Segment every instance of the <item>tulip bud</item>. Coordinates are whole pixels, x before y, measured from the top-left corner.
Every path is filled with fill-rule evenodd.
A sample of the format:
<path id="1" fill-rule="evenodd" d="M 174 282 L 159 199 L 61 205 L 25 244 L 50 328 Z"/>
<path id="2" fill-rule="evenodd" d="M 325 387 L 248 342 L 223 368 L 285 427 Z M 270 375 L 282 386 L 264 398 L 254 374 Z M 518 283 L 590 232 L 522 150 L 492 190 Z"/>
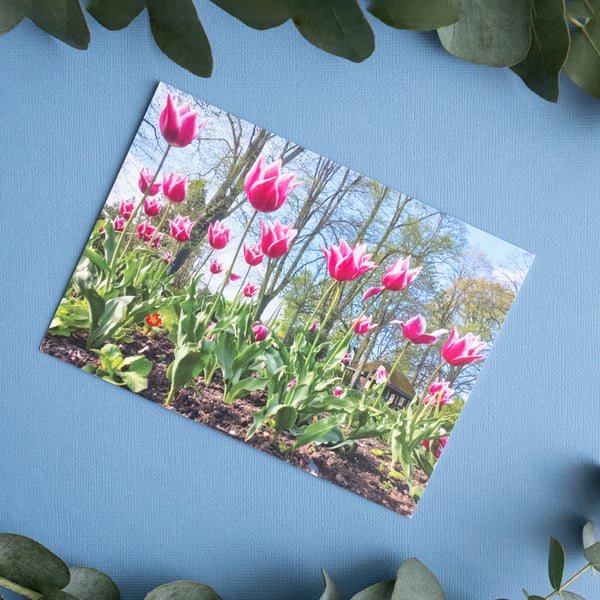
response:
<path id="1" fill-rule="evenodd" d="M 257 321 L 253 324 L 252 328 L 254 335 L 255 341 L 258 342 L 265 340 L 268 335 L 268 330 L 266 326 Z"/>

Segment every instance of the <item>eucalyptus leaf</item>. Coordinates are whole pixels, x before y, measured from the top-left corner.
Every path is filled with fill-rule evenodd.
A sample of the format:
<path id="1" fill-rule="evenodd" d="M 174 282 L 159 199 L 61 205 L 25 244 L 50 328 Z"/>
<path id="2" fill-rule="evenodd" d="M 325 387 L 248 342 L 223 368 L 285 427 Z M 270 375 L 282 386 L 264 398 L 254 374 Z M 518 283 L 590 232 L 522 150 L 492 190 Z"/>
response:
<path id="1" fill-rule="evenodd" d="M 600 542 L 598 542 L 587 548 L 585 548 L 583 552 L 585 559 L 592 564 L 593 564 L 596 569 L 600 569 Z"/>
<path id="2" fill-rule="evenodd" d="M 220 596 L 211 588 L 203 584 L 189 580 L 182 580 L 168 583 L 155 588 L 146 595 L 144 600 L 222 600 Z"/>
<path id="3" fill-rule="evenodd" d="M 355 0 L 288 0 L 291 9 L 294 24 L 304 38 L 317 47 L 328 52 L 355 62 L 361 62 L 370 56 L 374 50 L 375 45 L 374 34 L 362 11 Z"/>
<path id="4" fill-rule="evenodd" d="M 58 588 L 51 587 L 43 589 L 43 600 L 81 600 L 77 597 Z M 101 598 L 96 599 L 101 600 Z"/>
<path id="5" fill-rule="evenodd" d="M 532 0 L 532 21 L 531 44 L 528 54 L 523 61 L 511 68 L 531 90 L 546 100 L 557 102 L 559 95 L 559 76 L 567 58 L 570 45 L 570 35 L 565 19 L 565 6 L 563 0 Z"/>
<path id="6" fill-rule="evenodd" d="M 583 597 L 575 593 L 567 591 L 561 591 L 559 594 L 560 600 L 585 600 Z"/>
<path id="7" fill-rule="evenodd" d="M 276 27 L 284 23 L 291 15 L 287 3 L 281 0 L 210 0 L 215 4 L 250 27 L 260 30 Z"/>
<path id="8" fill-rule="evenodd" d="M 138 16 L 145 6 L 145 0 L 87 0 L 87 10 L 101 25 L 110 30 L 119 30 L 126 27 Z"/>
<path id="9" fill-rule="evenodd" d="M 90 33 L 85 18 L 78 0 L 46 0 L 42 2 L 31 0 L 25 0 L 20 3 L 25 15 L 31 19 L 38 27 L 65 43 L 78 49 L 87 49 L 90 41 Z"/>
<path id="10" fill-rule="evenodd" d="M 354 595 L 350 600 L 391 600 L 395 584 L 395 580 L 386 581 L 380 582 L 368 587 Z"/>
<path id="11" fill-rule="evenodd" d="M 109 576 L 95 569 L 89 567 L 81 566 L 71 568 L 70 571 L 71 578 L 68 586 L 64 588 L 64 591 L 74 595 L 81 600 L 120 600 L 120 592 L 115 584 Z"/>
<path id="12" fill-rule="evenodd" d="M 339 594 L 333 581 L 323 569 L 321 570 L 324 582 L 325 588 L 323 593 L 318 600 L 341 600 Z"/>
<path id="13" fill-rule="evenodd" d="M 386 24 L 399 29 L 405 29 L 427 31 L 434 30 L 457 22 L 460 14 L 453 0 L 371 0 L 367 10 Z"/>
<path id="14" fill-rule="evenodd" d="M 567 16 L 578 19 L 587 19 L 592 17 L 593 13 L 590 9 L 590 5 L 589 0 L 573 0 L 568 2 L 566 6 Z"/>
<path id="15" fill-rule="evenodd" d="M 585 25 L 579 21 L 579 29 L 572 35 L 570 52 L 564 69 L 569 78 L 577 85 L 596 98 L 600 98 L 600 3 L 596 2 L 588 3 L 594 10 L 594 14 Z"/>
<path id="16" fill-rule="evenodd" d="M 448 52 L 462 59 L 475 63 L 498 67 L 513 66 L 524 60 L 529 50 L 531 42 L 531 21 L 530 0 L 458 0 L 461 19 L 455 24 L 437 30 L 441 43 Z"/>
<path id="17" fill-rule="evenodd" d="M 24 17 L 23 13 L 20 8 L 18 8 L 16 0 L 9 0 L 0 4 L 0 34 L 6 33 L 18 25 Z"/>
<path id="18" fill-rule="evenodd" d="M 171 0 L 167 3 L 161 0 L 147 0 L 147 7 L 149 15 L 152 34 L 159 48 L 172 60 L 184 68 L 196 75 L 207 77 L 211 76 L 213 63 L 211 48 L 207 37 L 192 0 Z"/>
<path id="19" fill-rule="evenodd" d="M 69 582 L 70 576 L 68 566 L 57 556 L 44 546 L 29 538 L 17 534 L 4 533 L 0 535 L 0 576 L 19 585 L 34 591 L 42 593 L 45 588 L 64 588 Z"/>
<path id="20" fill-rule="evenodd" d="M 559 541 L 552 537 L 551 537 L 549 546 L 548 567 L 548 574 L 550 583 L 554 590 L 558 591 L 561 587 L 565 562 L 565 554 L 563 546 Z"/>
<path id="21" fill-rule="evenodd" d="M 391 600 L 445 600 L 444 593 L 439 583 L 435 577 L 424 564 L 414 558 L 411 558 L 402 563 L 397 573 L 396 581 L 392 595 Z"/>

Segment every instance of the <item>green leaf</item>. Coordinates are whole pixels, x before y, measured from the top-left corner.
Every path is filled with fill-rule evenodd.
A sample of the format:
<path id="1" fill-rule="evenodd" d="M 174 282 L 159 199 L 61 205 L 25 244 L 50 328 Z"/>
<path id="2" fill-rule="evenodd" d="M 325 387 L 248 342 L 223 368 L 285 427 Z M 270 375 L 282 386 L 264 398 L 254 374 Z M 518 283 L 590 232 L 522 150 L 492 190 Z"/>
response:
<path id="1" fill-rule="evenodd" d="M 176 349 L 174 360 L 169 366 L 166 373 L 167 377 L 171 382 L 171 388 L 167 401 L 170 402 L 175 391 L 186 385 L 196 377 L 204 369 L 205 356 L 203 352 L 195 346 L 187 344 Z"/>
<path id="2" fill-rule="evenodd" d="M 138 16 L 145 6 L 145 0 L 88 0 L 87 5 L 87 10 L 101 25 L 110 30 L 118 30 L 126 27 Z"/>
<path id="3" fill-rule="evenodd" d="M 600 3 L 596 1 L 588 4 L 595 10 L 593 16 L 585 25 L 581 24 L 577 31 L 572 35 L 570 52 L 564 68 L 565 72 L 574 83 L 596 98 L 600 98 Z"/>
<path id="4" fill-rule="evenodd" d="M 287 405 L 281 405 L 275 413 L 275 423 L 274 427 L 276 432 L 281 432 L 287 430 L 294 426 L 297 416 L 297 410 L 293 406 Z"/>
<path id="5" fill-rule="evenodd" d="M 210 0 L 215 4 L 250 27 L 261 30 L 277 27 L 285 22 L 291 15 L 287 3 L 280 0 Z"/>
<path id="6" fill-rule="evenodd" d="M 312 423 L 305 428 L 303 432 L 299 435 L 294 444 L 295 448 L 298 448 L 311 442 L 316 441 L 324 441 L 324 439 L 329 433 L 338 428 L 338 421 L 337 417 L 328 417 Z"/>
<path id="7" fill-rule="evenodd" d="M 380 582 L 368 587 L 354 595 L 350 600 L 391 600 L 393 591 L 395 584 L 395 580 L 390 580 L 388 581 Z"/>
<path id="8" fill-rule="evenodd" d="M 325 587 L 324 591 L 319 600 L 341 600 L 339 594 L 333 581 L 325 571 L 326 570 L 321 569 Z"/>
<path id="9" fill-rule="evenodd" d="M 12 1 L 0 4 L 0 34 L 6 33 L 18 25 L 24 17 L 23 12 L 17 6 L 16 0 Z"/>
<path id="10" fill-rule="evenodd" d="M 368 9 L 372 14 L 388 25 L 400 29 L 429 31 L 453 24 L 459 20 L 459 12 L 452 0 L 420 0 L 416 2 L 412 0 L 371 0 Z"/>
<path id="11" fill-rule="evenodd" d="M 33 21 L 40 28 L 65 43 L 78 49 L 87 49 L 90 39 L 90 33 L 78 0 L 46 0 L 42 2 L 30 0 L 21 3 L 23 13 Z"/>
<path id="12" fill-rule="evenodd" d="M 100 345 L 110 337 L 124 320 L 127 310 L 127 305 L 135 298 L 132 296 L 119 296 L 106 301 L 102 315 L 98 321 L 95 328 L 89 332 L 90 337 L 93 343 Z"/>
<path id="13" fill-rule="evenodd" d="M 69 582 L 69 570 L 66 564 L 57 556 L 45 547 L 32 539 L 17 534 L 3 533 L 0 536 L 0 576 L 21 586 L 40 593 L 46 588 L 64 588 Z"/>
<path id="14" fill-rule="evenodd" d="M 563 0 L 532 0 L 532 20 L 531 45 L 528 53 L 523 61 L 511 68 L 532 91 L 549 101 L 556 102 L 559 96 L 559 76 L 567 58 L 570 45 L 570 35 L 565 19 L 565 6 Z"/>
<path id="15" fill-rule="evenodd" d="M 80 567 L 74 567 L 70 569 L 71 578 L 68 586 L 64 588 L 64 591 L 74 595 L 81 600 L 120 600 L 120 593 L 116 585 L 108 575 L 89 567 L 82 566 Z"/>
<path id="16" fill-rule="evenodd" d="M 563 546 L 559 541 L 552 537 L 550 539 L 548 562 L 548 572 L 550 583 L 554 590 L 558 591 L 561 587 L 565 561 L 565 555 Z"/>
<path id="17" fill-rule="evenodd" d="M 211 76 L 213 63 L 210 45 L 203 27 L 200 21 L 192 0 L 172 0 L 167 3 L 161 0 L 147 0 L 147 7 L 149 15 L 152 34 L 159 48 L 172 60 L 195 75 L 206 77 Z"/>
<path id="18" fill-rule="evenodd" d="M 528 600 L 546 600 L 546 599 L 540 596 L 536 595 L 527 595 Z"/>
<path id="19" fill-rule="evenodd" d="M 227 397 L 224 399 L 228 402 L 232 402 L 237 399 L 241 398 L 252 392 L 264 390 L 268 382 L 266 378 L 250 377 L 241 380 L 234 385 L 227 393 Z"/>
<path id="20" fill-rule="evenodd" d="M 176 581 L 162 585 L 152 590 L 145 596 L 145 600 L 222 600 L 220 596 L 211 588 L 203 584 L 193 581 L 181 580 L 183 581 Z"/>
<path id="21" fill-rule="evenodd" d="M 567 15 L 570 17 L 577 19 L 588 19 L 592 17 L 593 13 L 590 9 L 590 5 L 589 0 L 572 0 L 566 5 Z"/>
<path id="22" fill-rule="evenodd" d="M 60 589 L 53 587 L 44 588 L 43 593 L 43 600 L 80 600 L 79 598 L 64 591 Z"/>
<path id="23" fill-rule="evenodd" d="M 328 52 L 355 62 L 361 62 L 370 56 L 375 47 L 374 34 L 362 11 L 355 0 L 289 0 L 294 23 L 302 36 L 315 46 Z"/>
<path id="24" fill-rule="evenodd" d="M 583 597 L 575 593 L 567 591 L 561 591 L 559 594 L 560 599 L 563 600 L 585 600 Z"/>
<path id="25" fill-rule="evenodd" d="M 89 246 L 86 246 L 83 252 L 84 257 L 85 256 L 93 263 L 103 271 L 108 272 L 110 269 L 109 265 L 103 257 Z"/>
<path id="26" fill-rule="evenodd" d="M 124 383 L 129 389 L 135 393 L 139 393 L 145 390 L 148 386 L 148 382 L 147 378 L 139 373 L 127 371 L 119 372 L 119 375 Z"/>
<path id="27" fill-rule="evenodd" d="M 531 40 L 531 25 L 530 0 L 506 0 L 502 2 L 495 0 L 459 0 L 461 19 L 456 23 L 438 30 L 440 41 L 446 50 L 459 58 L 475 63 L 501 67 L 514 65 L 522 61 L 529 51 Z"/>
<path id="28" fill-rule="evenodd" d="M 445 600 L 444 593 L 439 583 L 433 574 L 421 562 L 414 558 L 411 558 L 402 563 L 398 571 L 396 581 L 392 595 L 392 600 Z"/>
<path id="29" fill-rule="evenodd" d="M 600 569 L 600 542 L 598 542 L 584 549 L 583 554 L 586 560 L 592 564 L 596 569 Z"/>

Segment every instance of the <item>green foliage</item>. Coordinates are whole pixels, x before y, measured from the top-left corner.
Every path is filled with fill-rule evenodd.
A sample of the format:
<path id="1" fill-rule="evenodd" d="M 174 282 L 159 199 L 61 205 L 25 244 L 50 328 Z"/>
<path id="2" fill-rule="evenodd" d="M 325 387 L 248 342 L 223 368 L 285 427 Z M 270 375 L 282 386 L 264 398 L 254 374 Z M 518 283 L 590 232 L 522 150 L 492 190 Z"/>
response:
<path id="1" fill-rule="evenodd" d="M 564 570 L 565 560 L 565 554 L 563 546 L 559 541 L 552 537 L 550 541 L 548 563 L 548 573 L 550 582 L 554 590 L 560 590 Z"/>
<path id="2" fill-rule="evenodd" d="M 194 581 L 186 580 L 176 581 L 159 586 L 150 592 L 145 596 L 145 600 L 221 600 L 221 597 L 211 588 L 203 584 Z"/>
<path id="3" fill-rule="evenodd" d="M 507 0 L 501 3 L 493 0 L 371 0 L 367 8 L 370 13 L 387 24 L 398 29 L 437 30 L 442 44 L 447 51 L 461 59 L 480 64 L 512 68 L 532 91 L 549 101 L 557 101 L 559 93 L 558 79 L 562 70 L 579 86 L 591 95 L 600 98 L 600 21 L 598 0 Z M 211 0 L 217 5 L 250 27 L 261 30 L 278 27 L 290 19 L 304 38 L 320 49 L 355 62 L 366 60 L 375 48 L 374 34 L 359 4 L 352 0 Z M 125 28 L 146 6 L 153 37 L 163 52 L 179 65 L 200 76 L 209 77 L 212 71 L 212 56 L 209 42 L 192 0 L 86 0 L 87 11 L 101 24 L 111 30 Z M 0 34 L 10 31 L 27 17 L 56 38 L 79 49 L 86 49 L 89 43 L 89 31 L 78 0 L 48 0 L 44 1 L 10 0 L 0 7 Z"/>
<path id="4" fill-rule="evenodd" d="M 106 574 L 89 567 L 82 566 L 70 568 L 70 582 L 63 590 L 81 600 L 96 600 L 100 598 L 103 600 L 119 600 L 120 596 L 120 592 L 114 582 Z"/>

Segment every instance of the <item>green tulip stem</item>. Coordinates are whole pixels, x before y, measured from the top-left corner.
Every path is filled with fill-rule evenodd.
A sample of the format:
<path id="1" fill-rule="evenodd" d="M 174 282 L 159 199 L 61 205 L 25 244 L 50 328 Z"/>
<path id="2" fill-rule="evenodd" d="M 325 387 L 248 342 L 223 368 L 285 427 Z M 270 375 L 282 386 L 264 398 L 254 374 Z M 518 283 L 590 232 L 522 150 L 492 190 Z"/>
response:
<path id="1" fill-rule="evenodd" d="M 34 591 L 19 585 L 0 576 L 0 587 L 7 589 L 21 595 L 26 598 L 33 600 L 43 600 L 44 596 L 40 593 Z"/>
<path id="2" fill-rule="evenodd" d="M 243 288 L 247 278 L 250 272 L 251 266 L 249 266 L 245 274 L 241 280 L 239 288 L 233 301 L 231 307 L 231 313 L 234 313 L 236 309 L 240 302 L 243 292 Z"/>
<path id="3" fill-rule="evenodd" d="M 259 295 L 256 304 L 256 308 L 254 316 L 254 320 L 257 320 L 259 316 L 259 311 L 267 289 L 272 271 L 274 262 L 274 260 L 268 257 L 267 264 L 265 274 L 261 283 Z"/>
<path id="4" fill-rule="evenodd" d="M 152 236 L 151 240 L 148 242 L 148 246 L 151 247 L 154 240 L 156 236 L 160 231 L 160 230 L 164 223 L 170 211 L 172 204 L 169 200 L 167 206 L 163 212 L 163 214 L 155 231 Z"/>
<path id="5" fill-rule="evenodd" d="M 336 284 L 336 280 L 333 280 L 330 285 L 322 295 L 306 324 L 309 326 L 313 323 L 318 312 L 321 306 L 326 299 L 334 288 Z"/>
<path id="6" fill-rule="evenodd" d="M 395 371 L 399 365 L 404 355 L 411 344 L 411 342 L 407 341 L 392 366 L 389 372 L 386 380 L 379 391 L 376 397 L 376 401 L 380 401 L 382 398 L 386 388 L 387 383 L 391 380 L 392 375 Z"/>

